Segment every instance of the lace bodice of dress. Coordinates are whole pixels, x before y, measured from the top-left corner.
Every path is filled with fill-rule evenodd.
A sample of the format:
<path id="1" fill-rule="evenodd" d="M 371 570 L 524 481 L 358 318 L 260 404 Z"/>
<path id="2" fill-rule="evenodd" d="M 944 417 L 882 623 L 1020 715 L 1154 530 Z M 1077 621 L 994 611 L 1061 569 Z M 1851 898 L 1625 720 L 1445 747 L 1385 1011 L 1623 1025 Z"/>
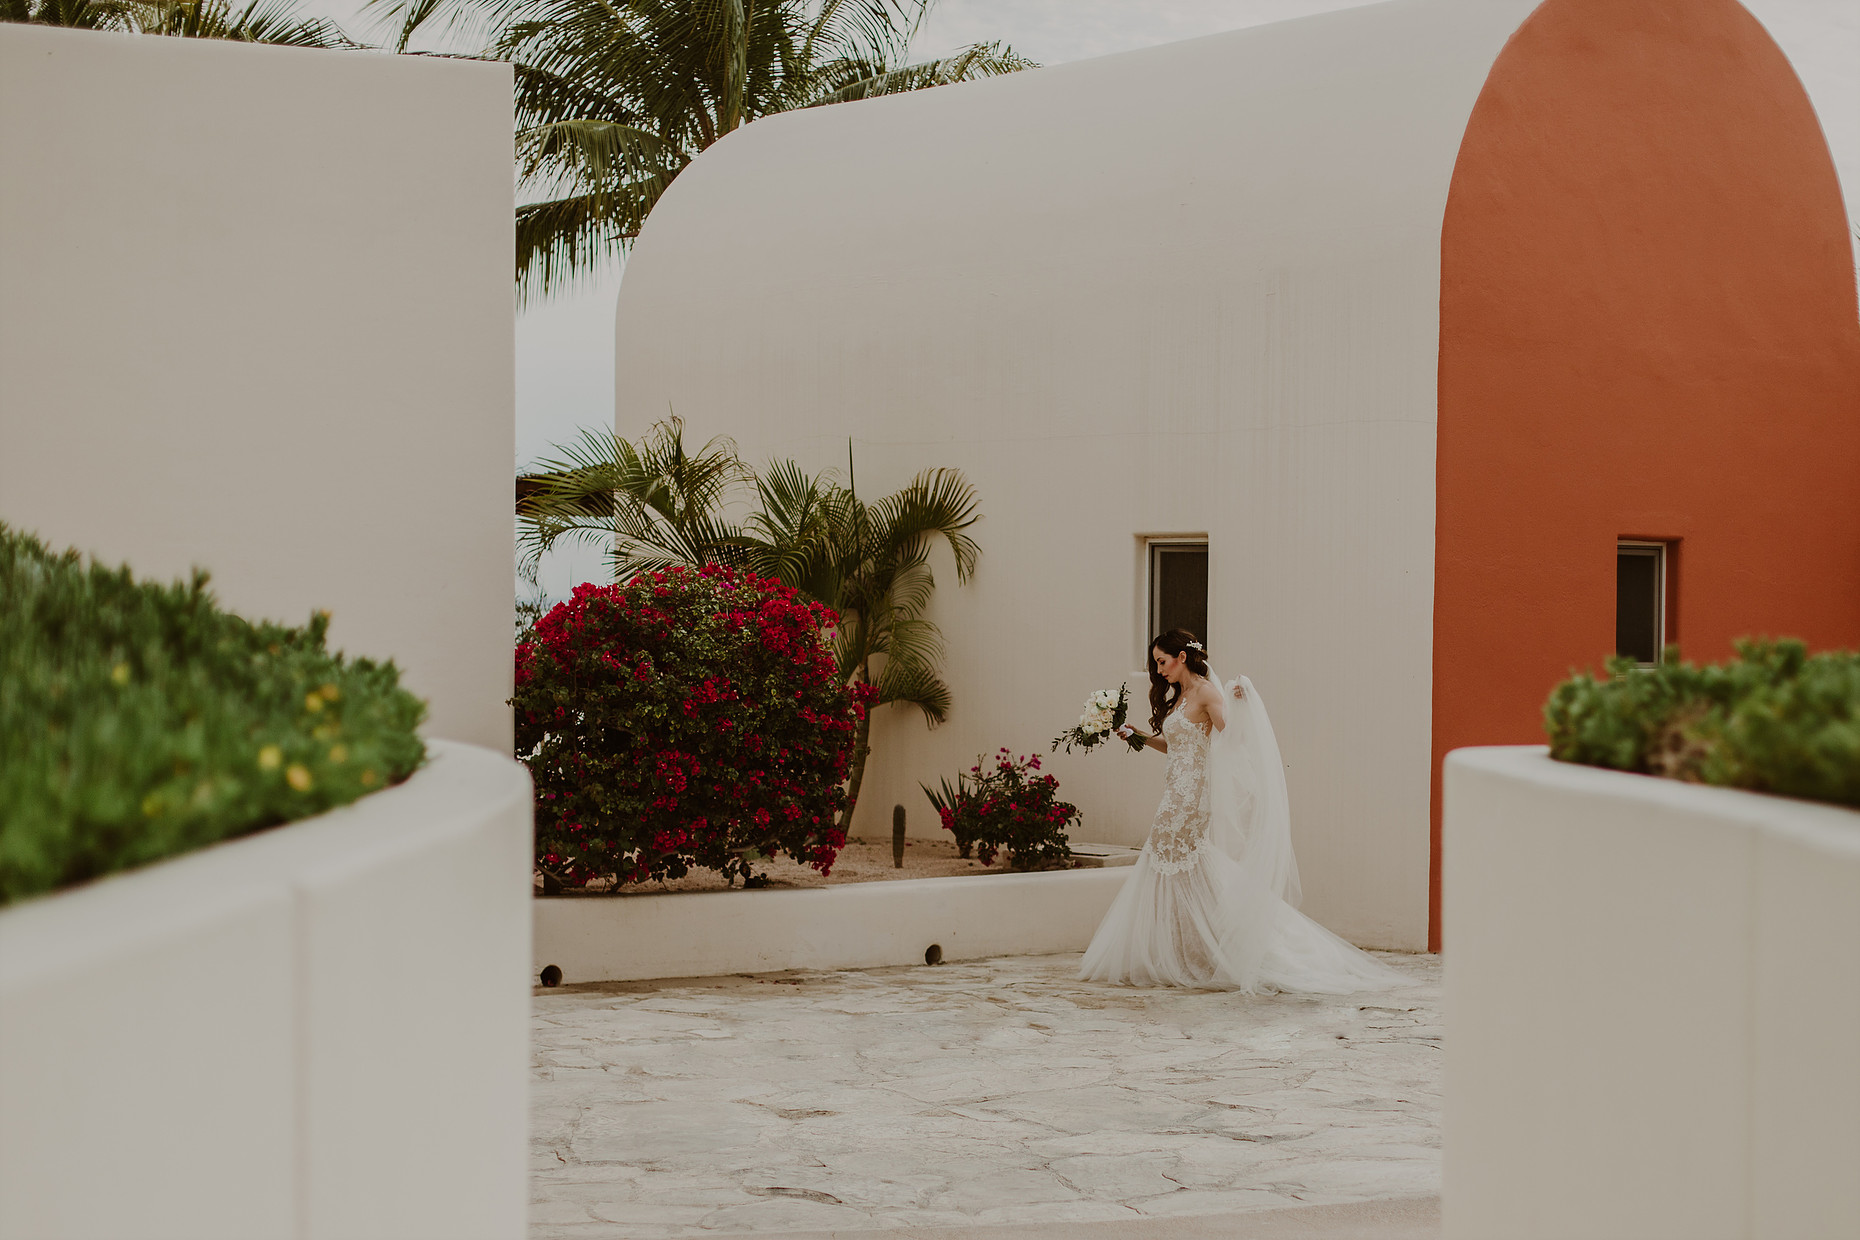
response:
<path id="1" fill-rule="evenodd" d="M 1209 816 L 1204 797 L 1210 736 L 1209 727 L 1191 722 L 1180 709 L 1166 716 L 1160 733 L 1169 746 L 1164 791 L 1147 844 L 1155 868 L 1164 873 L 1178 873 L 1195 867 L 1207 839 Z"/>

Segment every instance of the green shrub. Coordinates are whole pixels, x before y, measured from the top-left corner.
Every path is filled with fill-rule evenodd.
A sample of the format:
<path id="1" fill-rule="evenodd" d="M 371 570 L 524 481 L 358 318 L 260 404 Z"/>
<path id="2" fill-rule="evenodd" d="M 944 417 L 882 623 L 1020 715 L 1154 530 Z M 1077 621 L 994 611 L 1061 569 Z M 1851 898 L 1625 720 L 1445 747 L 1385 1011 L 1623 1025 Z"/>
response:
<path id="1" fill-rule="evenodd" d="M 318 613 L 305 628 L 252 623 L 218 609 L 200 571 L 187 583 L 137 582 L 129 570 L 82 562 L 76 552 L 53 553 L 35 538 L 0 525 L 0 904 L 49 891 L 340 806 L 409 775 L 425 754 L 415 731 L 425 706 L 399 686 L 397 668 L 326 651 L 327 614 Z"/>
<path id="2" fill-rule="evenodd" d="M 1007 852 L 1011 869 L 1024 871 L 1072 867 L 1067 828 L 1082 817 L 1076 806 L 1057 800 L 1057 779 L 1038 773 L 1041 763 L 1037 755 L 1016 759 L 1003 747 L 984 771 L 981 759 L 953 786 L 945 779 L 938 790 L 920 784 L 946 830 L 952 832 L 962 858 L 974 854 L 985 865 L 992 865 L 998 853 Z"/>
<path id="3" fill-rule="evenodd" d="M 1717 666 L 1681 663 L 1673 647 L 1660 667 L 1638 670 L 1628 659 L 1610 659 L 1605 678 L 1577 674 L 1553 690 L 1544 711 L 1553 756 L 1561 760 L 1860 807 L 1860 652 L 1828 652 L 1811 656 L 1799 640 L 1748 640 L 1737 643 L 1738 657 Z"/>

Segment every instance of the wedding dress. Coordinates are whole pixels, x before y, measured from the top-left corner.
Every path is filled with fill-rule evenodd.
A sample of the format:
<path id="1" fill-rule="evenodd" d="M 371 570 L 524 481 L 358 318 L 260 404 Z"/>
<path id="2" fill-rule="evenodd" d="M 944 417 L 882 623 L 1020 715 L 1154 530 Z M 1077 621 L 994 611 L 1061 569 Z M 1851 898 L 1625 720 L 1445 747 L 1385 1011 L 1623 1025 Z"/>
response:
<path id="1" fill-rule="evenodd" d="M 1228 719 L 1223 731 L 1192 723 L 1179 706 L 1166 717 L 1160 733 L 1168 745 L 1164 792 L 1150 834 L 1128 878 L 1096 932 L 1081 963 L 1080 979 L 1133 985 L 1264 991 L 1344 993 L 1403 984 L 1406 979 L 1299 912 L 1300 888 L 1289 833 L 1289 805 L 1280 753 L 1259 693 L 1244 675 L 1239 699 L 1211 673 L 1209 678 L 1226 702 Z"/>

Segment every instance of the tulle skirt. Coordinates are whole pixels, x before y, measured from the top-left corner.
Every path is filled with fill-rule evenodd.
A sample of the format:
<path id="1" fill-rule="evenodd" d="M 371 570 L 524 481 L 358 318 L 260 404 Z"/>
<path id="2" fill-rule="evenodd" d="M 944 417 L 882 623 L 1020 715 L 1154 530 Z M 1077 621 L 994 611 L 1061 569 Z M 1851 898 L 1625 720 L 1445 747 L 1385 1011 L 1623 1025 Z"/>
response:
<path id="1" fill-rule="evenodd" d="M 1157 868 L 1149 848 L 1144 849 L 1088 947 L 1080 968 L 1080 979 L 1145 987 L 1166 986 L 1258 992 L 1277 991 L 1338 994 L 1403 985 L 1408 979 L 1343 940 L 1249 878 L 1243 865 L 1219 847 L 1204 847 L 1195 866 L 1168 874 Z"/>

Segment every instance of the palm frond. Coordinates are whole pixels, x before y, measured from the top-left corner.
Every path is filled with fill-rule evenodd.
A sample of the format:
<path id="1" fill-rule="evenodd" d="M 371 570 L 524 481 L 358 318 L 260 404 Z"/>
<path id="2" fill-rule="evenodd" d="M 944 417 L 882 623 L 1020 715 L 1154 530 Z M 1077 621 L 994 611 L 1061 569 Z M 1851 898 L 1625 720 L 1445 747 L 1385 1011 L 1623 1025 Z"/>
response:
<path id="1" fill-rule="evenodd" d="M 584 431 L 580 443 L 557 448 L 559 456 L 539 463 L 543 476 L 569 476 L 596 480 L 621 498 L 643 505 L 675 521 L 717 509 L 730 486 L 751 479 L 731 439 L 715 437 L 694 452 L 684 445 L 682 420 L 674 416 L 652 426 L 637 443 L 606 431 Z"/>
<path id="2" fill-rule="evenodd" d="M 998 41 L 973 45 L 952 56 L 892 68 L 880 62 L 849 59 L 823 65 L 818 76 L 818 94 L 804 106 L 814 107 L 924 89 L 1038 68 L 1039 64 L 1015 52 L 1010 45 Z"/>
<path id="3" fill-rule="evenodd" d="M 744 557 L 742 530 L 719 517 L 729 489 L 748 478 L 731 441 L 715 438 L 694 453 L 684 447 L 682 423 L 674 418 L 654 426 L 637 444 L 609 432 L 586 431 L 580 442 L 563 448 L 527 479 L 531 488 L 517 510 L 523 528 L 519 543 L 525 562 L 533 562 L 564 539 L 583 544 L 607 543 L 617 577 L 676 564 L 700 566 L 708 562 L 741 563 Z"/>
<path id="4" fill-rule="evenodd" d="M 568 77 L 537 65 L 512 59 L 514 82 L 514 105 L 518 130 L 562 120 L 595 118 L 639 128 L 651 128 L 651 119 L 627 102 L 624 96 L 608 90 L 591 75 Z"/>
<path id="5" fill-rule="evenodd" d="M 843 603 L 836 531 L 843 526 L 846 495 L 827 475 L 809 476 L 793 461 L 776 461 L 757 475 L 758 509 L 747 518 L 744 529 L 751 543 L 751 562 L 758 572 L 774 577 L 837 610 Z"/>
<path id="6" fill-rule="evenodd" d="M 934 727 L 946 721 L 953 702 L 948 686 L 929 669 L 920 665 L 900 663 L 894 660 L 888 662 L 877 680 L 878 704 L 899 704 L 919 707 L 929 725 Z"/>
<path id="7" fill-rule="evenodd" d="M 692 28 L 697 16 L 691 6 L 669 6 L 634 0 L 527 0 L 519 12 L 499 28 L 488 50 L 491 55 L 523 67 L 521 71 L 546 76 L 574 85 L 574 93 L 528 90 L 522 101 L 540 109 L 525 120 L 600 119 L 629 123 L 696 150 L 699 129 L 693 113 L 710 107 L 714 88 L 704 38 Z"/>
<path id="8" fill-rule="evenodd" d="M 113 30 L 133 30 L 132 5 L 124 0 L 0 0 L 0 21 L 57 26 L 67 28 Z"/>
<path id="9" fill-rule="evenodd" d="M 966 582 L 972 577 L 981 549 L 967 531 L 979 521 L 977 492 L 958 469 L 940 468 L 922 472 L 903 489 L 878 501 L 873 508 L 873 524 L 887 531 L 891 554 L 901 557 L 926 546 L 940 536 L 952 550 L 959 581 Z"/>
<path id="10" fill-rule="evenodd" d="M 894 558 L 888 558 L 873 565 L 872 579 L 883 588 L 882 602 L 885 612 L 896 618 L 894 624 L 918 619 L 927 611 L 934 592 L 935 582 L 928 562 L 927 547 L 917 546 Z"/>
<path id="11" fill-rule="evenodd" d="M 243 9 L 235 10 L 229 0 L 0 0 L 0 20 L 91 29 L 102 29 L 168 37 L 201 38 L 332 49 L 355 49 L 365 46 L 347 36 L 333 20 L 300 12 L 294 0 L 250 0 Z"/>
<path id="12" fill-rule="evenodd" d="M 532 300 L 574 288 L 609 259 L 622 256 L 663 189 L 651 181 L 637 186 L 619 186 L 602 193 L 579 194 L 518 206 L 515 221 L 517 298 L 520 307 Z"/>
<path id="13" fill-rule="evenodd" d="M 875 63 L 891 63 L 901 59 L 927 17 L 933 0 L 825 0 L 808 26 L 804 46 L 810 66 L 824 59 L 860 59 Z"/>
<path id="14" fill-rule="evenodd" d="M 526 182 L 546 181 L 554 188 L 571 188 L 583 194 L 598 196 L 614 186 L 629 194 L 649 194 L 654 201 L 689 159 L 682 150 L 650 133 L 625 124 L 602 120 L 579 119 L 549 122 L 521 128 L 517 135 L 518 175 Z"/>
<path id="15" fill-rule="evenodd" d="M 236 13 L 228 0 L 136 0 L 126 6 L 130 27 L 139 33 L 177 37 L 204 38 L 305 47 L 357 49 L 364 46 L 351 39 L 331 20 L 299 13 L 294 0 L 252 0 Z"/>
<path id="16" fill-rule="evenodd" d="M 416 36 L 423 34 L 430 37 L 452 36 L 470 45 L 479 46 L 526 0 L 366 0 L 359 12 L 374 28 L 389 27 L 394 31 L 394 51 L 406 53 Z"/>
<path id="17" fill-rule="evenodd" d="M 890 662 L 919 666 L 933 670 L 942 663 L 945 656 L 944 638 L 939 627 L 930 620 L 920 617 L 894 617 L 883 632 L 882 651 Z"/>

